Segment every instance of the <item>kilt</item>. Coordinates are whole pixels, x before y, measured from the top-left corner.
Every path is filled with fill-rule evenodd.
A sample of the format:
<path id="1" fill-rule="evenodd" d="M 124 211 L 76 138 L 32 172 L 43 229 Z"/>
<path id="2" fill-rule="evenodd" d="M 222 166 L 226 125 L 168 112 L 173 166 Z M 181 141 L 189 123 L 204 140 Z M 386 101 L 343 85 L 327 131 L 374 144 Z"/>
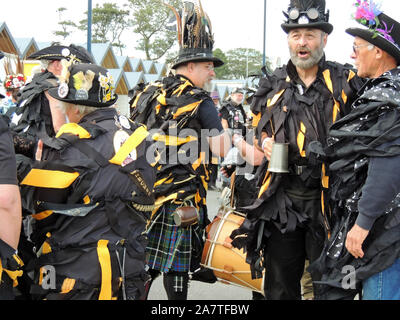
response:
<path id="1" fill-rule="evenodd" d="M 201 228 L 204 220 L 204 211 L 201 209 L 199 210 L 200 222 L 194 225 L 185 228 L 176 226 L 173 217 L 173 212 L 180 206 L 172 203 L 165 203 L 154 216 L 148 235 L 148 243 L 146 251 L 147 264 L 149 268 L 166 273 L 170 271 L 183 272 L 195 271 L 200 265 L 201 256 L 204 243 L 204 228 Z"/>

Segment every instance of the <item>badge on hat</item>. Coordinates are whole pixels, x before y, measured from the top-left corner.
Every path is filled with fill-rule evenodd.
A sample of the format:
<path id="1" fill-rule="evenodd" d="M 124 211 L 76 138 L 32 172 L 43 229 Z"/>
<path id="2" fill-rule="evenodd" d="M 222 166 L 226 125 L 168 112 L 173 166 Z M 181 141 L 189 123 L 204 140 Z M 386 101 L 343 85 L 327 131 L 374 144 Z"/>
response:
<path id="1" fill-rule="evenodd" d="M 63 99 L 67 96 L 69 92 L 69 88 L 67 83 L 63 82 L 59 85 L 58 90 L 58 96 Z"/>
<path id="2" fill-rule="evenodd" d="M 92 70 L 88 70 L 85 74 L 81 71 L 73 75 L 74 83 L 74 88 L 76 89 L 75 96 L 75 100 L 83 100 L 85 101 L 89 99 L 89 92 L 92 87 L 95 74 Z"/>
<path id="3" fill-rule="evenodd" d="M 102 90 L 102 102 L 105 103 L 113 99 L 114 99 L 115 90 L 114 81 L 112 76 L 108 71 L 105 76 L 100 73 L 99 74 L 99 83 Z"/>

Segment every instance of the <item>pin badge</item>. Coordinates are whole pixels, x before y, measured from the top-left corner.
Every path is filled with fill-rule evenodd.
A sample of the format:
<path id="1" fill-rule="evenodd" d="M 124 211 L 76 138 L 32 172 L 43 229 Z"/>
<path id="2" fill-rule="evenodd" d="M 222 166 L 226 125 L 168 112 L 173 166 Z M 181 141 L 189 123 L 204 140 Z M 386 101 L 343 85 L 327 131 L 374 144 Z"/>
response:
<path id="1" fill-rule="evenodd" d="M 58 90 L 58 94 L 60 98 L 65 98 L 68 94 L 69 90 L 68 85 L 64 82 L 60 84 Z"/>

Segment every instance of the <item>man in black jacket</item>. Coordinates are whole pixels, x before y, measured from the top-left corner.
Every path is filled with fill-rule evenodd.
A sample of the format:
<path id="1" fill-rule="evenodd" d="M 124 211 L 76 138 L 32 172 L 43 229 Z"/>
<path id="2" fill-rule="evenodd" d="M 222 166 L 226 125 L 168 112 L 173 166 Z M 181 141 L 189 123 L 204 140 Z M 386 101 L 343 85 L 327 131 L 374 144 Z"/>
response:
<path id="1" fill-rule="evenodd" d="M 147 238 L 144 232 L 149 215 L 154 208 L 153 187 L 155 176 L 155 159 L 148 158 L 148 133 L 144 126 L 138 125 L 119 115 L 113 105 L 118 101 L 112 77 L 106 69 L 93 64 L 73 64 L 64 70 L 58 87 L 49 89 L 49 94 L 58 101 L 58 106 L 71 122 L 61 127 L 53 144 L 44 158 L 40 146 L 35 157 L 40 160 L 24 178 L 22 182 L 23 206 L 36 220 L 31 238 L 37 249 L 37 258 L 30 262 L 29 268 L 35 272 L 35 284 L 32 288 L 36 298 L 45 299 L 109 300 L 114 299 L 140 299 L 144 293 L 145 284 L 148 278 L 145 268 L 145 252 Z M 43 274 L 48 266 L 52 267 L 45 282 Z"/>
<path id="2" fill-rule="evenodd" d="M 370 79 L 359 93 L 359 97 L 353 104 L 351 113 L 334 124 L 330 131 L 329 147 L 325 151 L 333 162 L 329 167 L 335 175 L 332 196 L 336 201 L 335 211 L 340 217 L 335 226 L 335 230 L 318 262 L 312 267 L 324 273 L 322 281 L 324 289 L 320 299 L 334 299 L 353 298 L 358 291 L 363 290 L 363 300 L 400 300 L 400 180 L 398 174 L 400 167 L 400 23 L 376 9 L 376 5 L 372 2 L 356 3 L 356 20 L 368 28 L 350 28 L 345 31 L 355 37 L 351 56 L 355 61 L 359 76 Z"/>
<path id="3" fill-rule="evenodd" d="M 333 27 L 328 21 L 329 12 L 325 12 L 325 1 L 315 0 L 313 1 L 291 1 L 288 10 L 285 14 L 287 21 L 281 26 L 288 35 L 288 42 L 291 58 L 287 65 L 277 69 L 273 74 L 261 79 L 258 90 L 254 96 L 251 107 L 253 114 L 253 124 L 256 128 L 256 151 L 236 135 L 232 139 L 244 158 L 254 165 L 260 165 L 257 174 L 259 190 L 258 196 L 252 205 L 243 209 L 248 213 L 246 219 L 240 228 L 232 233 L 233 245 L 247 248 L 247 259 L 250 263 L 254 276 L 260 276 L 264 266 L 266 270 L 265 294 L 267 299 L 301 299 L 300 280 L 303 276 L 305 259 L 313 261 L 319 257 L 325 240 L 330 234 L 331 213 L 327 195 L 329 188 L 329 173 L 324 165 L 315 163 L 308 155 L 307 150 L 311 142 L 318 141 L 325 144 L 328 128 L 342 116 L 348 112 L 353 97 L 361 85 L 352 70 L 347 66 L 325 60 L 324 49 Z M 273 143 L 288 143 L 288 163 L 286 172 L 278 172 L 269 166 Z M 316 272 L 311 274 L 314 281 L 320 279 L 320 274 Z"/>
<path id="4" fill-rule="evenodd" d="M 67 46 L 55 44 L 38 51 L 28 57 L 31 60 L 39 60 L 44 70 L 34 75 L 31 81 L 21 90 L 16 113 L 19 115 L 11 119 L 14 124 L 12 128 L 16 153 L 24 155 L 29 158 L 33 159 L 38 139 L 50 141 L 55 135 L 58 130 L 65 122 L 65 118 L 60 111 L 50 106 L 49 99 L 53 99 L 47 93 L 48 89 L 57 85 L 57 78 L 61 73 L 63 68 L 62 61 L 68 61 L 73 60 L 77 63 L 94 63 L 93 58 L 83 47 L 73 45 Z"/>
<path id="5" fill-rule="evenodd" d="M 242 104 L 243 103 L 244 93 L 241 88 L 235 88 L 230 95 L 228 99 L 223 102 L 220 111 L 221 122 L 224 129 L 229 129 L 236 130 L 245 136 L 246 132 L 245 127 L 247 117 Z"/>

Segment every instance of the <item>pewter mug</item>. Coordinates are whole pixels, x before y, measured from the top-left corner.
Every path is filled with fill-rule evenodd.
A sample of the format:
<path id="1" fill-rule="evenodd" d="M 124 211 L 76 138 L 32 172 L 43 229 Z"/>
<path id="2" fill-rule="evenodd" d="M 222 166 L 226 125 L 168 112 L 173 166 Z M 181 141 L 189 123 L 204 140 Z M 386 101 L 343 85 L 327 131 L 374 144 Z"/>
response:
<path id="1" fill-rule="evenodd" d="M 289 144 L 287 143 L 278 143 L 274 142 L 272 146 L 271 158 L 269 164 L 268 170 L 271 172 L 278 173 L 287 173 L 289 172 L 288 167 L 288 150 Z"/>

